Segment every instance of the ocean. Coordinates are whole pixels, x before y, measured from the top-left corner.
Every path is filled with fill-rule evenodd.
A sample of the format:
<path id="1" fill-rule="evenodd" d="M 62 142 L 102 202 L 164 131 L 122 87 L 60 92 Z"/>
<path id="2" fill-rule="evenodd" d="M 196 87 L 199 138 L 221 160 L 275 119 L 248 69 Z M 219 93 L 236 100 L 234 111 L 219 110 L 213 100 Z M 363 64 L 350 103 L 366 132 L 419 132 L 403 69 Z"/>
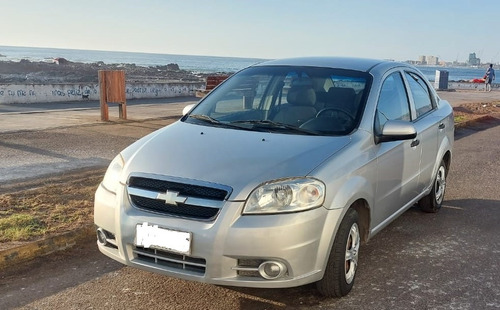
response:
<path id="1" fill-rule="evenodd" d="M 173 63 L 178 64 L 180 69 L 195 72 L 209 73 L 210 72 L 234 72 L 264 60 L 265 59 L 228 57 L 202 56 L 162 54 L 126 52 L 105 51 L 65 49 L 22 47 L 0 46 L 0 61 L 19 61 L 22 59 L 26 59 L 30 61 L 43 61 L 52 62 L 54 58 L 64 58 L 72 62 L 93 63 L 101 61 L 107 64 L 135 64 L 139 66 L 161 66 Z"/>
<path id="2" fill-rule="evenodd" d="M 225 57 L 183 55 L 123 52 L 65 49 L 22 47 L 0 46 L 0 61 L 18 61 L 25 59 L 32 61 L 51 61 L 55 58 L 61 57 L 74 62 L 91 63 L 102 61 L 107 64 L 133 63 L 139 66 L 159 66 L 174 63 L 178 64 L 180 69 L 195 72 L 205 73 L 220 72 L 234 72 L 254 64 L 264 61 L 266 59 L 250 58 Z M 450 81 L 470 80 L 483 77 L 486 69 L 482 68 L 458 67 L 443 67 L 417 66 L 430 81 L 435 81 L 436 70 L 443 70 L 448 71 Z"/>

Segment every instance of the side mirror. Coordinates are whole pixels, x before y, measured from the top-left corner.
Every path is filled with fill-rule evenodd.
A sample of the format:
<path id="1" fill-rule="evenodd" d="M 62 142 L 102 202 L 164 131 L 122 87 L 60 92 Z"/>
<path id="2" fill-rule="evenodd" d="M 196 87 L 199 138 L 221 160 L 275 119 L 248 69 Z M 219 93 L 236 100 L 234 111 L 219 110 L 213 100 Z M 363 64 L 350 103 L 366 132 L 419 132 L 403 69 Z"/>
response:
<path id="1" fill-rule="evenodd" d="M 394 120 L 390 120 L 385 123 L 381 134 L 375 137 L 375 141 L 377 144 L 383 142 L 396 141 L 413 139 L 417 137 L 417 132 L 415 128 L 411 122 L 405 121 Z"/>
<path id="2" fill-rule="evenodd" d="M 183 108 L 182 113 L 183 117 L 184 116 L 187 114 L 194 108 L 195 104 L 190 104 Z"/>

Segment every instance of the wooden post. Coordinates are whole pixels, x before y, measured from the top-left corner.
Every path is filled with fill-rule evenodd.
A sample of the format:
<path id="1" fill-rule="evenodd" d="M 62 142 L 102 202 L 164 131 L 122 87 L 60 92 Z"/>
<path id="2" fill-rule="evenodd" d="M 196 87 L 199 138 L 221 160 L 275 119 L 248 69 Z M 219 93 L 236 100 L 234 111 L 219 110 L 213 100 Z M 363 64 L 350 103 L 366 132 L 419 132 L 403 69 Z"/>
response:
<path id="1" fill-rule="evenodd" d="M 105 75 L 106 77 L 106 71 L 101 70 L 99 71 L 98 72 L 99 81 L 100 93 L 100 103 L 101 117 L 101 121 L 108 121 L 109 119 L 109 112 L 106 97 L 106 80 Z"/>
<path id="2" fill-rule="evenodd" d="M 125 72 L 120 70 L 121 71 L 109 71 L 101 70 L 98 72 L 99 76 L 100 96 L 101 118 L 102 121 L 109 121 L 109 114 L 108 103 L 119 103 L 119 119 L 127 119 L 126 105 L 125 84 Z"/>

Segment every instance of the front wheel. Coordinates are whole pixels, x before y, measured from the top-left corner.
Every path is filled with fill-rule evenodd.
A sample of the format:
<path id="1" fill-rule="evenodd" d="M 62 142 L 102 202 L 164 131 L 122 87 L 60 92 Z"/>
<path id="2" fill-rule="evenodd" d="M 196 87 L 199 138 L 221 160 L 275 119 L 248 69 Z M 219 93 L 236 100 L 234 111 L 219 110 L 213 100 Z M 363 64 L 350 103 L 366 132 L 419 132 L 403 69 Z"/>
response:
<path id="1" fill-rule="evenodd" d="M 353 209 L 349 209 L 341 223 L 334 241 L 323 278 L 317 282 L 317 289 L 323 295 L 329 297 L 341 297 L 346 295 L 352 290 L 357 269 L 360 243 L 360 232 L 358 223 L 359 219 L 358 213 Z"/>
<path id="2" fill-rule="evenodd" d="M 431 192 L 426 196 L 421 199 L 418 204 L 422 211 L 430 213 L 437 213 L 441 208 L 444 197 L 446 186 L 446 181 L 447 171 L 446 166 L 444 161 L 441 161 L 434 179 L 434 181 Z"/>

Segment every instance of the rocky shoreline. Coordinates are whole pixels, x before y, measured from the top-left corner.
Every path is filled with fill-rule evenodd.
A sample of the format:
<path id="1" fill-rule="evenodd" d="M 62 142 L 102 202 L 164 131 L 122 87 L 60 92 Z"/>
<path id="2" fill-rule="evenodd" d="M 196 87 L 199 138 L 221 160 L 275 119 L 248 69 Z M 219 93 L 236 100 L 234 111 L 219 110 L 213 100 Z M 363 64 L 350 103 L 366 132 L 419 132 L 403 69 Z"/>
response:
<path id="1" fill-rule="evenodd" d="M 133 83 L 155 82 L 157 83 L 180 82 L 198 82 L 203 81 L 207 74 L 195 74 L 189 71 L 183 70 L 176 64 L 169 64 L 161 66 L 148 67 L 138 66 L 134 64 L 105 64 L 104 62 L 88 63 L 72 62 L 62 58 L 58 58 L 51 62 L 32 62 L 24 59 L 18 62 L 8 61 L 0 61 L 0 84 L 46 84 L 69 83 L 98 83 L 98 70 L 125 70 L 126 82 Z M 219 74 L 229 74 L 225 72 Z"/>

